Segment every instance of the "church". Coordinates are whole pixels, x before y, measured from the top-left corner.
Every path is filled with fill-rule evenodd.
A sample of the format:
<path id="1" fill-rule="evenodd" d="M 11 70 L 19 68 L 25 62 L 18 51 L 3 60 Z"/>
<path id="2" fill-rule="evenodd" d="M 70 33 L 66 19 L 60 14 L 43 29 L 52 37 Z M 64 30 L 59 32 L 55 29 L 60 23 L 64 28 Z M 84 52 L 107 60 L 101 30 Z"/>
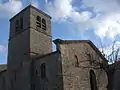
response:
<path id="1" fill-rule="evenodd" d="M 8 46 L 8 53 L 7 64 L 4 64 L 0 65 L 0 90 L 107 90 L 108 81 L 107 77 L 107 73 L 105 71 L 103 67 L 107 65 L 109 63 L 108 62 L 95 45 L 89 40 L 67 40 L 57 39 L 53 41 L 55 43 L 56 47 L 56 51 L 52 51 L 51 19 L 49 15 L 42 11 L 31 5 L 29 5 L 21 11 L 16 15 L 10 19 L 10 28 Z"/>

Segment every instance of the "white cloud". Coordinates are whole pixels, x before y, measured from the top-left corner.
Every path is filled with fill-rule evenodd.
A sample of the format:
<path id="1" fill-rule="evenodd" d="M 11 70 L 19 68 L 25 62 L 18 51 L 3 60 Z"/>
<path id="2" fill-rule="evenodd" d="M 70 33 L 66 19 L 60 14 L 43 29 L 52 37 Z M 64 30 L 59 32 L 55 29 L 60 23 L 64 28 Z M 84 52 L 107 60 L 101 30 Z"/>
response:
<path id="1" fill-rule="evenodd" d="M 106 14 L 109 13 L 119 11 L 119 6 L 120 8 L 118 0 L 82 0 L 82 2 L 83 2 L 85 6 L 89 7 L 93 7 L 95 12 L 100 12 L 105 14 L 106 12 Z"/>
<path id="2" fill-rule="evenodd" d="M 110 39 L 114 40 L 117 35 L 120 35 L 120 29 L 119 31 L 120 27 L 120 22 L 119 24 L 120 18 L 120 9 L 119 11 L 120 6 L 120 2 L 117 1 L 119 0 L 90 0 L 92 1 L 87 0 L 83 0 L 83 3 L 88 7 L 93 7 L 95 12 L 100 14 L 99 15 L 96 19 L 95 17 L 93 21 L 96 20 L 97 22 L 98 23 L 94 22 L 92 23 L 94 23 L 94 27 L 93 27 L 95 30 L 95 34 L 102 38 L 106 37 Z"/>
<path id="3" fill-rule="evenodd" d="M 1 45 L 0 46 L 0 53 L 8 51 L 7 50 L 7 46 Z"/>
<path id="4" fill-rule="evenodd" d="M 14 15 L 20 11 L 22 7 L 22 3 L 21 0 L 11 0 L 9 1 L 4 3 L 0 3 L 0 18 L 4 18 L 13 16 Z"/>
<path id="5" fill-rule="evenodd" d="M 32 0 L 31 3 L 31 4 L 37 8 L 39 8 L 39 6 L 38 2 L 39 4 L 38 0 Z"/>
<path id="6" fill-rule="evenodd" d="M 83 22 L 89 19 L 90 19 L 91 15 L 92 15 L 91 12 L 85 11 L 81 12 L 77 12 L 72 5 L 72 0 L 56 0 L 53 2 L 48 2 L 47 0 L 46 4 L 46 8 L 47 10 L 52 16 L 55 21 L 65 21 L 69 19 L 74 22 L 77 23 L 75 22 L 79 23 L 77 22 Z"/>
<path id="7" fill-rule="evenodd" d="M 116 0 L 82 0 L 82 4 L 83 3 L 81 6 L 77 7 L 77 9 L 84 8 L 88 8 L 92 7 L 94 12 L 96 15 L 95 17 L 91 18 L 93 15 L 93 13 L 88 10 L 89 11 L 76 11 L 75 7 L 72 5 L 73 1 L 74 0 L 55 0 L 52 2 L 51 0 L 51 2 L 47 0 L 46 3 L 46 8 L 47 10 L 52 16 L 55 21 L 64 21 L 69 22 L 70 20 L 73 24 L 73 26 L 76 25 L 78 27 L 79 31 L 84 31 L 89 28 L 93 28 L 96 35 L 103 39 L 106 37 L 113 40 L 118 35 L 120 35 L 120 29 L 119 31 L 120 26 L 119 21 L 120 23 L 120 1 Z M 78 3 L 81 1 L 77 1 Z M 78 30 L 76 30 L 77 32 L 78 34 Z"/>
<path id="8" fill-rule="evenodd" d="M 120 34 L 120 22 L 119 24 L 120 18 L 120 9 L 119 11 L 120 6 L 120 2 L 117 0 L 83 0 L 84 5 L 88 7 L 93 7 L 94 11 L 95 12 L 97 13 L 97 17 L 93 18 L 93 20 L 91 20 L 91 23 L 94 23 L 92 24 L 93 26 L 91 27 L 95 29 L 95 34 L 101 38 L 102 39 L 104 39 L 106 37 L 112 40 L 114 40 L 118 34 L 119 36 Z"/>
<path id="9" fill-rule="evenodd" d="M 107 37 L 111 39 L 115 39 L 116 36 L 120 34 L 120 22 L 119 24 L 120 18 L 120 13 L 114 13 L 105 17 L 101 20 L 100 19 L 100 23 L 97 23 L 96 28 L 96 29 L 95 33 L 102 38 L 103 37 Z"/>

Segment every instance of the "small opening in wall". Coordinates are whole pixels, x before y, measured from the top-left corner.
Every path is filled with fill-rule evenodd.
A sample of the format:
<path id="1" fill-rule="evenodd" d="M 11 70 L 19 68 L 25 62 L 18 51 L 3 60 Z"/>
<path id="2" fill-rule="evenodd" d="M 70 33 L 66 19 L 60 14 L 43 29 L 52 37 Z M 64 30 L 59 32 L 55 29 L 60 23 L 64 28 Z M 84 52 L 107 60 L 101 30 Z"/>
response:
<path id="1" fill-rule="evenodd" d="M 36 74 L 37 76 L 38 72 L 36 69 Z"/>
<path id="2" fill-rule="evenodd" d="M 16 70 L 14 73 L 14 79 L 16 82 Z"/>
<path id="3" fill-rule="evenodd" d="M 41 77 L 42 79 L 46 78 L 46 64 L 44 63 L 42 64 L 41 65 Z"/>
<path id="4" fill-rule="evenodd" d="M 77 55 L 74 55 L 75 59 L 75 67 L 79 67 L 79 61 Z"/>

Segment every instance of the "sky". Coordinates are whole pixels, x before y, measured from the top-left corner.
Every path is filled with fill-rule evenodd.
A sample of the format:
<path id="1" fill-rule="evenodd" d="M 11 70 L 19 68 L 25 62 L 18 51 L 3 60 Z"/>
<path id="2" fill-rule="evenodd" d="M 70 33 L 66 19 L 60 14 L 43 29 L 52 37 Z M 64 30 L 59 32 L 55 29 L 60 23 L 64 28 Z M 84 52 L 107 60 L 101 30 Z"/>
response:
<path id="1" fill-rule="evenodd" d="M 30 4 L 31 4 L 50 15 L 52 18 L 52 34 L 53 40 L 57 38 L 68 40 L 90 40 L 101 50 L 102 47 L 104 51 L 107 55 L 111 53 L 111 47 L 114 41 L 116 41 L 115 44 L 116 44 L 115 48 L 119 48 L 120 44 L 120 1 L 118 0 L 0 0 L 0 63 L 7 63 L 7 48 L 9 36 L 9 28 L 10 28 L 9 24 L 9 19 L 12 17 L 24 8 Z"/>

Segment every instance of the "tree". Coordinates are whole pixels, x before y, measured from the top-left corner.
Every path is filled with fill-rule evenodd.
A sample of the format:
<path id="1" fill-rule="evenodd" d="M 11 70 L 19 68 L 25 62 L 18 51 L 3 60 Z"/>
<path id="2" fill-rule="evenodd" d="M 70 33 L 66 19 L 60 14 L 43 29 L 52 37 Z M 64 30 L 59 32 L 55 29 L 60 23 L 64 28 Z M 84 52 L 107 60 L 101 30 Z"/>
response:
<path id="1" fill-rule="evenodd" d="M 101 52 L 104 57 L 105 55 L 105 57 L 108 61 L 109 62 L 112 64 L 118 60 L 119 60 L 119 56 L 120 48 L 116 46 L 116 42 L 118 42 L 114 40 L 111 46 L 107 46 L 110 48 L 106 48 L 110 50 L 107 50 L 111 53 L 107 54 L 109 53 L 105 53 L 105 48 L 102 43 L 101 41 Z"/>

